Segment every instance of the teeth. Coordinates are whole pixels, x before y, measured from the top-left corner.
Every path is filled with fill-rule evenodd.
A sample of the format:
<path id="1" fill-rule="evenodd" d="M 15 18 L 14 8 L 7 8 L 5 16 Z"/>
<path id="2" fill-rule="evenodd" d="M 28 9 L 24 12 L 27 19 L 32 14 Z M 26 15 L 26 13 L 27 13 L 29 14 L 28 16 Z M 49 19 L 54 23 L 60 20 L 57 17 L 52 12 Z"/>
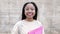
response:
<path id="1" fill-rule="evenodd" d="M 27 15 L 31 15 L 33 14 L 29 14 Z"/>
<path id="2" fill-rule="evenodd" d="M 28 13 L 28 15 L 32 15 L 32 13 Z"/>

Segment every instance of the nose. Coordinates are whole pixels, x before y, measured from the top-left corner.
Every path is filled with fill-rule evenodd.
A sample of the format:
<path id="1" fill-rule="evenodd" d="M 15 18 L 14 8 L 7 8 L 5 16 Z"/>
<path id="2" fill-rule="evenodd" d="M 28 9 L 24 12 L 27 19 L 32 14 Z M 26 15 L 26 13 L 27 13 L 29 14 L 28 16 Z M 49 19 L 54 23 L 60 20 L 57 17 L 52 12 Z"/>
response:
<path id="1" fill-rule="evenodd" d="M 31 9 L 29 9 L 29 12 L 31 12 Z"/>

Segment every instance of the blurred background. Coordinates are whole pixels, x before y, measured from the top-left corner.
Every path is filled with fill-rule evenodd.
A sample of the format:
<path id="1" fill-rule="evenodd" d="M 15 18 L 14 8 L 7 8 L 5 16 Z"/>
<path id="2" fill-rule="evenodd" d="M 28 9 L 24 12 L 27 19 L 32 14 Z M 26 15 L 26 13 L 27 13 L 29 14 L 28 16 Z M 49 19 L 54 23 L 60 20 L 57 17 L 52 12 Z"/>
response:
<path id="1" fill-rule="evenodd" d="M 27 2 L 35 2 L 37 5 L 39 10 L 38 15 L 38 20 L 41 21 L 41 22 L 44 26 L 45 30 L 45 34 L 60 34 L 60 0 L 0 0 L 0 34 L 10 34 L 12 29 L 15 24 L 16 23 L 21 20 L 21 16 L 22 10 L 23 5 Z"/>

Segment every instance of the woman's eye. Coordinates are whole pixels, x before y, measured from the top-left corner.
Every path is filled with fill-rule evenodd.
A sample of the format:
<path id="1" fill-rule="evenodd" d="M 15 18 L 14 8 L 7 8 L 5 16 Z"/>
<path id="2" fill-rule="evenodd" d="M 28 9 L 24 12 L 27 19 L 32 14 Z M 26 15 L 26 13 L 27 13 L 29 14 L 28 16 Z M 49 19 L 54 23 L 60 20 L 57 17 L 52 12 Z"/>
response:
<path id="1" fill-rule="evenodd" d="M 25 9 L 28 10 L 30 9 Z"/>
<path id="2" fill-rule="evenodd" d="M 33 10 L 35 9 L 30 9 Z"/>

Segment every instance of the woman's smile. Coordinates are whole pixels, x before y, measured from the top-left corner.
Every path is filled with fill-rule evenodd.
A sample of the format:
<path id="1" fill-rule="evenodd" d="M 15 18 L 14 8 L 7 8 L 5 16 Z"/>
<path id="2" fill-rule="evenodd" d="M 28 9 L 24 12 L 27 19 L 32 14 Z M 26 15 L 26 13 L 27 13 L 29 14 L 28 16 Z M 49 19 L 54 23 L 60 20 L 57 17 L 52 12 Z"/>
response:
<path id="1" fill-rule="evenodd" d="M 28 12 L 27 14 L 28 16 L 32 16 L 34 14 L 32 12 Z"/>

